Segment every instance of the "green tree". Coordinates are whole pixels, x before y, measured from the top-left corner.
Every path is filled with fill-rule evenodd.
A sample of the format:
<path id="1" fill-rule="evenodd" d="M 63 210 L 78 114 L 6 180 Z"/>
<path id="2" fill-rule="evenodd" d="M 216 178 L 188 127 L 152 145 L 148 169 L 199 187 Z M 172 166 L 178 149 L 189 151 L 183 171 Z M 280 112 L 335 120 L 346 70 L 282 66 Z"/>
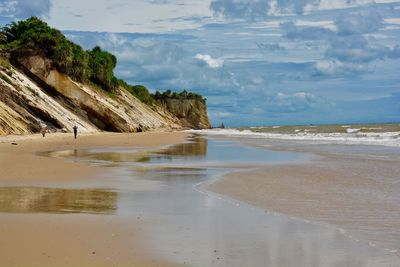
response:
<path id="1" fill-rule="evenodd" d="M 2 28 L 2 41 L 10 50 L 27 49 L 33 49 L 42 51 L 44 55 L 53 61 L 56 68 L 61 72 L 70 76 L 74 79 L 82 82 L 91 81 L 106 90 L 110 90 L 116 87 L 118 80 L 114 77 L 113 70 L 115 68 L 117 61 L 115 56 L 97 47 L 89 51 L 83 50 L 80 46 L 75 44 L 70 41 L 59 31 L 48 26 L 47 24 L 36 17 L 31 17 L 29 19 L 9 24 Z"/>
<path id="2" fill-rule="evenodd" d="M 89 53 L 89 64 L 91 72 L 90 75 L 90 80 L 97 84 L 98 84 L 108 90 L 114 89 L 117 85 L 117 81 L 114 76 L 113 70 L 116 66 L 117 61 L 115 56 L 110 53 L 103 51 L 100 47 L 96 46 L 96 47 L 92 49 Z"/>
<path id="3" fill-rule="evenodd" d="M 143 102 L 147 104 L 151 104 L 153 101 L 153 99 L 149 91 L 145 86 L 141 85 L 134 85 L 136 86 L 132 86 L 131 89 L 134 95 L 140 99 Z"/>

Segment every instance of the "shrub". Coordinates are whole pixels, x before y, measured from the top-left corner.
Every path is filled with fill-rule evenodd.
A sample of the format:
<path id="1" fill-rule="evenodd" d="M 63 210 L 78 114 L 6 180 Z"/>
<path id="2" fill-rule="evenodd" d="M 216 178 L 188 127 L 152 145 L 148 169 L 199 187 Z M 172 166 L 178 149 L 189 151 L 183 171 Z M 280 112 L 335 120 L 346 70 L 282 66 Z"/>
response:
<path id="1" fill-rule="evenodd" d="M 85 51 L 78 45 L 71 42 L 59 31 L 48 26 L 47 24 L 36 17 L 31 17 L 29 19 L 9 24 L 2 28 L 2 34 L 0 39 L 2 43 L 7 49 L 14 50 L 25 48 L 36 49 L 40 49 L 49 59 L 53 60 L 55 67 L 61 72 L 80 82 L 85 82 L 90 81 L 98 85 L 109 92 L 117 86 L 117 80 L 114 76 L 113 71 L 117 63 L 116 57 L 107 51 L 103 51 L 100 47 L 96 47 L 89 51 Z"/>
<path id="2" fill-rule="evenodd" d="M 158 91 L 154 92 L 156 93 L 151 96 L 156 100 L 161 101 L 168 99 L 179 99 L 184 100 L 188 99 L 197 100 L 205 104 L 206 102 L 206 97 L 205 99 L 202 95 L 190 92 L 186 91 L 188 90 L 183 90 L 183 91 L 179 93 L 173 92 L 170 90 L 166 90 L 165 92 L 161 93 Z"/>

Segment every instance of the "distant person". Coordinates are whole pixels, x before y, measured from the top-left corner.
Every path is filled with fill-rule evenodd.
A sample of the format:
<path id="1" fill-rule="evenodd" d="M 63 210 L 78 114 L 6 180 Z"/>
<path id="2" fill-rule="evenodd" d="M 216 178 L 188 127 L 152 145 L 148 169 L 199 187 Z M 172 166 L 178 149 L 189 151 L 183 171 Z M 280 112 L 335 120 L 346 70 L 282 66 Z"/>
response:
<path id="1" fill-rule="evenodd" d="M 45 137 L 47 129 L 47 128 L 45 125 L 43 128 L 42 126 L 40 133 L 41 131 L 42 136 Z"/>
<path id="2" fill-rule="evenodd" d="M 78 128 L 75 124 L 75 126 L 73 126 L 74 137 L 76 140 L 77 136 L 77 132 Z"/>

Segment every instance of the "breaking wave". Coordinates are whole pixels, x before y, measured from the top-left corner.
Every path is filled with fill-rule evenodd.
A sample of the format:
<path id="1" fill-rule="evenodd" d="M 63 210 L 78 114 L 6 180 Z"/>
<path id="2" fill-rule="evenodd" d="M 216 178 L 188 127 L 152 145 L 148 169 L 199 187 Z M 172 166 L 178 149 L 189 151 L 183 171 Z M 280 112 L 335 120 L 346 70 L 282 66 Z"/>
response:
<path id="1" fill-rule="evenodd" d="M 323 132 L 325 133 L 312 132 L 305 130 L 296 129 L 291 133 L 279 133 L 255 131 L 255 127 L 250 129 L 221 129 L 199 130 L 190 130 L 189 132 L 201 134 L 226 136 L 239 137 L 264 138 L 283 140 L 291 140 L 307 142 L 314 142 L 328 144 L 352 144 L 375 145 L 379 145 L 395 147 L 400 147 L 400 131 L 390 132 L 361 132 L 360 129 L 349 129 L 345 132 Z"/>

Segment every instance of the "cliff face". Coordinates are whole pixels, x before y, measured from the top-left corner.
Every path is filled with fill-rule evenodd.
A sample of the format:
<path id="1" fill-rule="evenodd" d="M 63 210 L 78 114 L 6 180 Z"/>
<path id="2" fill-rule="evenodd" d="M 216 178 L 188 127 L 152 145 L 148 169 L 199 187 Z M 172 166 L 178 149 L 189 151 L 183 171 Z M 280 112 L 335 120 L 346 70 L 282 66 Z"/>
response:
<path id="1" fill-rule="evenodd" d="M 25 134 L 39 132 L 43 126 L 48 126 L 50 131 L 61 130 L 70 130 L 76 123 L 79 127 L 81 132 L 94 132 L 98 130 L 93 124 L 83 119 L 71 109 L 65 107 L 54 98 L 47 93 L 35 83 L 22 73 L 10 65 L 8 68 L 1 67 L 0 72 L 0 132 L 2 135 L 7 134 Z"/>
<path id="2" fill-rule="evenodd" d="M 119 87 L 112 95 L 92 85 L 78 83 L 67 76 L 60 73 L 52 66 L 52 62 L 39 53 L 31 50 L 25 50 L 11 55 L 11 60 L 14 66 L 0 66 L 0 134 L 25 134 L 39 132 L 44 125 L 51 131 L 70 131 L 74 125 L 78 125 L 80 132 L 93 132 L 101 130 L 120 132 L 134 132 L 152 130 L 166 130 L 188 128 L 209 128 L 205 104 L 188 101 L 180 102 L 167 101 L 164 106 L 155 106 L 151 107 L 143 103 L 124 89 Z"/>
<path id="3" fill-rule="evenodd" d="M 162 100 L 162 104 L 165 108 L 179 119 L 180 123 L 183 127 L 194 129 L 206 129 L 211 128 L 208 118 L 206 105 L 202 102 L 198 100 L 192 99 L 165 99 L 167 100 Z"/>

